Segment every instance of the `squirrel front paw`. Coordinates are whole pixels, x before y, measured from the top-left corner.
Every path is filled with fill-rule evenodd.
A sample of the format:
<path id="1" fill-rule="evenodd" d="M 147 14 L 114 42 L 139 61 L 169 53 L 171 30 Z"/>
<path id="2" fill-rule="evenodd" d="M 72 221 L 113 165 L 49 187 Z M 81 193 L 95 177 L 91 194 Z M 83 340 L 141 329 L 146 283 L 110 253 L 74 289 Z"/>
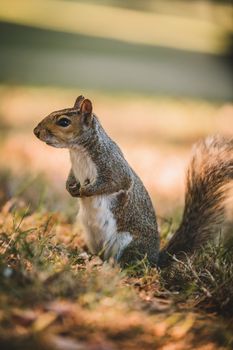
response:
<path id="1" fill-rule="evenodd" d="M 85 184 L 87 185 L 83 184 L 85 185 L 81 186 L 79 192 L 80 190 L 80 197 L 87 197 L 92 195 L 92 186 L 89 184 Z"/>
<path id="2" fill-rule="evenodd" d="M 67 181 L 66 184 L 66 190 L 72 195 L 70 196 L 76 197 L 80 197 L 80 183 L 78 182 L 73 182 L 71 183 Z"/>

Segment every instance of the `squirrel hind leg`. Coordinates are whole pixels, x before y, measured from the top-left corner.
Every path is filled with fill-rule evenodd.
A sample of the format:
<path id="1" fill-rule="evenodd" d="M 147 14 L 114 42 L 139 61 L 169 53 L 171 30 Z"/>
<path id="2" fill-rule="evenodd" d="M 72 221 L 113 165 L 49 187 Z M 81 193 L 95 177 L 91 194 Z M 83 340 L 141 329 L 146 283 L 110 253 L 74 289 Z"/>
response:
<path id="1" fill-rule="evenodd" d="M 125 248 L 122 254 L 119 259 L 120 266 L 123 268 L 127 268 L 128 267 L 136 264 L 146 258 L 151 266 L 157 266 L 158 260 L 158 248 L 159 242 L 155 242 L 154 246 L 151 241 L 150 244 L 145 244 L 145 242 L 141 242 L 140 240 L 134 240 Z"/>

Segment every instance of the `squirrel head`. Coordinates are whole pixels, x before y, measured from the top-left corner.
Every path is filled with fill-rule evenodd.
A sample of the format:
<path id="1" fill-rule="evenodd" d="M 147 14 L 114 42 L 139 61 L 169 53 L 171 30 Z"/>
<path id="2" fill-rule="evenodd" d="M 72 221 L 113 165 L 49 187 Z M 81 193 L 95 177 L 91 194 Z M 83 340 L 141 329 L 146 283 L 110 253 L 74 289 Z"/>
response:
<path id="1" fill-rule="evenodd" d="M 92 128 L 93 121 L 92 104 L 90 100 L 84 98 L 82 95 L 77 98 L 75 102 L 74 107 L 60 110 L 53 112 L 43 119 L 37 126 L 34 130 L 34 134 L 42 141 L 54 147 L 61 148 L 69 148 L 76 143 L 77 143 L 81 136 L 86 133 Z"/>

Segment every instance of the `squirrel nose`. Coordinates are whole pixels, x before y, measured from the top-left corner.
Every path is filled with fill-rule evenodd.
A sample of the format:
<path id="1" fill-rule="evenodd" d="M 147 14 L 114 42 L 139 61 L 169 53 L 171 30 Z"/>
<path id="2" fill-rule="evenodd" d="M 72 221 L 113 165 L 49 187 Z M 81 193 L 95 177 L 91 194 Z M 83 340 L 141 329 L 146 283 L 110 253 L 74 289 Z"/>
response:
<path id="1" fill-rule="evenodd" d="M 37 126 L 36 129 L 35 127 L 33 131 L 36 137 L 39 138 L 40 132 L 39 128 Z"/>

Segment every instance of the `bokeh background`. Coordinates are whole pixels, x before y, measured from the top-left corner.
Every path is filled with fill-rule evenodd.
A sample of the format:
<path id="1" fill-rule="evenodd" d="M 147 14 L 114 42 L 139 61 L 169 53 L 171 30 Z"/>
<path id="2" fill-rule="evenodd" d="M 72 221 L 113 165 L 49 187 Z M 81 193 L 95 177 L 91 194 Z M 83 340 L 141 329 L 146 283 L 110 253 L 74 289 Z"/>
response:
<path id="1" fill-rule="evenodd" d="M 74 207 L 74 202 L 65 191 L 64 183 L 69 170 L 68 150 L 55 149 L 43 144 L 33 136 L 32 130 L 41 119 L 52 111 L 71 106 L 78 95 L 82 94 L 94 101 L 94 109 L 107 131 L 123 150 L 127 159 L 143 180 L 153 199 L 159 216 L 168 216 L 182 206 L 184 186 L 184 176 L 192 145 L 196 140 L 209 134 L 219 133 L 233 136 L 233 123 L 232 36 L 233 30 L 231 1 L 133 0 L 98 0 L 94 1 L 56 0 L 1 0 L 0 5 L 0 193 L 0 204 L 13 197 L 24 194 L 29 207 L 46 201 L 50 210 L 66 210 Z"/>

